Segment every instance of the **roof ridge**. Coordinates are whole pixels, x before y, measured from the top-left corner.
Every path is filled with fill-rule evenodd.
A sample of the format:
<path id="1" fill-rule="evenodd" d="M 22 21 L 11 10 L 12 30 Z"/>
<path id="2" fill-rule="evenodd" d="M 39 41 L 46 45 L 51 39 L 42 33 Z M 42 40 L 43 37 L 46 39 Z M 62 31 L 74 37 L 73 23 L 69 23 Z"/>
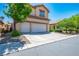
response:
<path id="1" fill-rule="evenodd" d="M 44 6 L 47 10 L 49 12 L 48 8 L 43 4 L 39 4 L 34 6 L 32 4 L 33 9 L 34 8 L 41 6 Z"/>

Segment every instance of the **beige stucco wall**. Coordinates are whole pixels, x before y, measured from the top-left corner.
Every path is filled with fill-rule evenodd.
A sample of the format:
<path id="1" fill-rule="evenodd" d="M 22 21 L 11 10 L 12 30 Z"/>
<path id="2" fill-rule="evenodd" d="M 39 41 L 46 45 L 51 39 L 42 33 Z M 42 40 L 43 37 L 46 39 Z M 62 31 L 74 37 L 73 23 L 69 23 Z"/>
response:
<path id="1" fill-rule="evenodd" d="M 49 33 L 49 23 L 46 25 L 48 26 L 47 30 Z"/>
<path id="2" fill-rule="evenodd" d="M 22 23 L 17 23 L 16 26 L 16 30 L 19 31 L 21 30 L 21 26 L 20 28 L 21 24 Z"/>
<path id="3" fill-rule="evenodd" d="M 34 7 L 33 9 L 32 7 L 32 10 L 31 15 L 35 15 L 35 11 L 36 12 Z"/>
<path id="4" fill-rule="evenodd" d="M 1 30 L 2 26 L 0 23 L 0 28 Z"/>
<path id="5" fill-rule="evenodd" d="M 56 25 L 58 24 L 50 24 L 49 27 L 50 30 L 55 29 L 56 29 Z"/>
<path id="6" fill-rule="evenodd" d="M 41 19 L 30 18 L 27 18 L 26 22 L 27 21 L 36 22 L 44 23 L 48 23 L 50 21 Z"/>
<path id="7" fill-rule="evenodd" d="M 48 13 L 47 9 L 43 6 L 39 6 L 35 8 L 32 8 L 32 12 L 31 15 L 39 16 L 40 18 L 39 13 L 40 11 L 38 10 L 44 10 L 45 12 L 45 18 L 48 18 Z"/>
<path id="8" fill-rule="evenodd" d="M 7 28 L 5 24 L 0 24 L 0 29 L 8 30 L 7 29 Z"/>
<path id="9" fill-rule="evenodd" d="M 44 10 L 45 12 L 45 18 L 48 18 L 48 11 L 42 6 L 40 6 L 36 8 L 36 16 L 39 16 L 39 10 Z"/>

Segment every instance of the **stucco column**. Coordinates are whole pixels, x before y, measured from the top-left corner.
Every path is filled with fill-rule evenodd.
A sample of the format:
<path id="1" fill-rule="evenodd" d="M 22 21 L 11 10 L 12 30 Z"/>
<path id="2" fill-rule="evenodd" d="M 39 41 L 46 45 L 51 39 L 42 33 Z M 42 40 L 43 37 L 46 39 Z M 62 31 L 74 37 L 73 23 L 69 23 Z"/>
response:
<path id="1" fill-rule="evenodd" d="M 49 32 L 49 24 L 46 24 L 46 32 Z"/>
<path id="2" fill-rule="evenodd" d="M 32 31 L 32 23 L 30 21 L 30 34 Z"/>

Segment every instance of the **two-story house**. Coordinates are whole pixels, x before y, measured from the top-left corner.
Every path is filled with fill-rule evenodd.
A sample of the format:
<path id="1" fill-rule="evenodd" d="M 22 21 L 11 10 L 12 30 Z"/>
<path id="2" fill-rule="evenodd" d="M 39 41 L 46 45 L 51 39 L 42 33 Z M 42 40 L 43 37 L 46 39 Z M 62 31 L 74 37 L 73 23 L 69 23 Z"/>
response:
<path id="1" fill-rule="evenodd" d="M 17 30 L 23 33 L 30 32 L 30 33 L 35 32 L 48 32 L 49 30 L 49 21 L 48 16 L 49 10 L 43 5 L 38 5 L 36 6 L 32 6 L 32 10 L 33 9 L 31 14 L 27 19 L 27 20 L 21 23 L 17 23 L 16 26 L 16 30 Z"/>

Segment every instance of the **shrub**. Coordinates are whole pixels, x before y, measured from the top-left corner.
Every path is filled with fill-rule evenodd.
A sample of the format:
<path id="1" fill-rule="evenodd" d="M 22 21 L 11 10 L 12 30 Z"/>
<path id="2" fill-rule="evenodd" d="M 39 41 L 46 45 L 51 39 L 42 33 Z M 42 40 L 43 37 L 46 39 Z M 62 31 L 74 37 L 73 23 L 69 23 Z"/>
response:
<path id="1" fill-rule="evenodd" d="M 0 29 L 0 34 L 2 32 Z"/>
<path id="2" fill-rule="evenodd" d="M 51 30 L 48 31 L 50 32 L 56 32 L 56 30 L 55 29 L 51 29 Z"/>
<path id="3" fill-rule="evenodd" d="M 49 30 L 49 32 L 52 32 L 52 30 Z"/>
<path id="4" fill-rule="evenodd" d="M 15 30 L 11 32 L 11 36 L 14 37 L 16 37 L 21 35 L 21 33 Z"/>

